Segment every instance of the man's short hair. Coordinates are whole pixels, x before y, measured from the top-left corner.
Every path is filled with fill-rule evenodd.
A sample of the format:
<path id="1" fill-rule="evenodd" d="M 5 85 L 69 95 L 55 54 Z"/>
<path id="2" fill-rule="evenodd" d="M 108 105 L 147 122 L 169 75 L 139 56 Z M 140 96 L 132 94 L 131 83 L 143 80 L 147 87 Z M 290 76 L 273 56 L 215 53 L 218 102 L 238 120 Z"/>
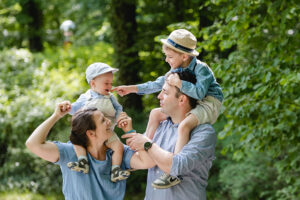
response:
<path id="1" fill-rule="evenodd" d="M 196 84 L 197 81 L 195 73 L 188 69 L 187 70 L 183 70 L 178 72 L 171 72 L 167 74 L 167 78 L 170 74 L 174 74 L 174 73 L 178 74 L 178 75 L 181 81 L 182 80 L 187 81 L 193 83 L 191 84 Z M 176 87 L 176 91 L 177 91 L 175 95 L 177 98 L 181 95 L 183 94 L 187 96 L 189 100 L 189 103 L 192 109 L 196 107 L 197 103 L 197 99 L 194 98 L 187 95 L 180 91 L 180 89 Z"/>
<path id="2" fill-rule="evenodd" d="M 70 140 L 73 144 L 82 146 L 86 149 L 89 143 L 86 133 L 87 130 L 94 130 L 96 129 L 96 125 L 94 121 L 93 115 L 94 113 L 97 109 L 95 108 L 88 108 L 86 109 L 77 111 L 73 116 L 72 119 L 72 128 L 70 136 Z"/>

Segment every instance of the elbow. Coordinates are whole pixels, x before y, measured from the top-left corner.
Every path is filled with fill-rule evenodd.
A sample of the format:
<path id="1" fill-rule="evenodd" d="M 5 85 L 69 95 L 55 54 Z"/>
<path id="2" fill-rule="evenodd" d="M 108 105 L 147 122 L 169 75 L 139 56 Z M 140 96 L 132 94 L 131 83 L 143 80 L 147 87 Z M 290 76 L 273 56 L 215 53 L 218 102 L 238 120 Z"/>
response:
<path id="1" fill-rule="evenodd" d="M 26 146 L 29 150 L 30 148 L 30 142 L 28 138 L 25 143 Z"/>
<path id="2" fill-rule="evenodd" d="M 25 143 L 26 147 L 30 150 L 32 150 L 33 145 L 30 139 L 31 138 L 28 138 Z"/>

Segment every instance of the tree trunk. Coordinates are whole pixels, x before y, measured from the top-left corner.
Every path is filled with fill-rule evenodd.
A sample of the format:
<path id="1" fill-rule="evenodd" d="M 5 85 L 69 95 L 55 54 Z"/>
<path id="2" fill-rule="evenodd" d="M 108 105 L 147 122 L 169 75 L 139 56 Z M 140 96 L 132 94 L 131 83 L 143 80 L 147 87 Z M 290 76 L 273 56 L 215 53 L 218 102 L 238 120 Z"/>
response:
<path id="1" fill-rule="evenodd" d="M 41 51 L 43 50 L 42 40 L 43 24 L 43 16 L 41 6 L 39 2 L 40 1 L 32 0 L 24 0 L 26 1 L 21 1 L 22 3 L 22 15 L 27 19 L 25 24 L 24 24 L 27 38 L 29 42 L 29 49 L 34 52 Z"/>
<path id="2" fill-rule="evenodd" d="M 131 0 L 125 0 L 121 1 L 115 0 L 111 0 L 111 8 L 110 21 L 112 29 L 112 40 L 115 52 L 114 66 L 120 70 L 116 74 L 118 78 L 117 84 L 121 85 L 127 85 L 140 83 L 140 79 L 138 73 L 140 67 L 140 63 L 138 55 L 138 50 L 135 46 L 137 35 L 136 8 L 136 2 Z M 125 109 L 132 108 L 139 111 L 143 109 L 141 97 L 135 94 L 130 94 L 126 96 L 119 99 Z"/>

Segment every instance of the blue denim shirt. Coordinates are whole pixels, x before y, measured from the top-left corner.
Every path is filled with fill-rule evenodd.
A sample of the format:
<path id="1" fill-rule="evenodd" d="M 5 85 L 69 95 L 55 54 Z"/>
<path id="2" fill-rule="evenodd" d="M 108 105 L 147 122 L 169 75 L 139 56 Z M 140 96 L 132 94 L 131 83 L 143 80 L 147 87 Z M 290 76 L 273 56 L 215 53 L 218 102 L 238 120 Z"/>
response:
<path id="1" fill-rule="evenodd" d="M 215 158 L 215 149 L 217 138 L 216 134 L 213 128 L 210 124 L 201 124 L 194 129 L 191 133 L 190 140 L 179 153 L 173 156 L 172 164 L 170 174 L 174 176 L 181 175 L 183 179 L 181 183 L 168 189 L 154 189 L 150 184 L 164 173 L 156 166 L 148 170 L 146 193 L 145 200 L 151 200 L 155 199 L 164 200 L 180 200 L 184 199 L 195 200 L 206 200 L 206 189 L 209 172 L 212 165 L 212 162 Z M 174 152 L 174 150 L 178 135 L 177 131 L 178 127 L 178 124 L 173 124 L 170 118 L 161 123 L 155 133 L 153 140 L 155 143 L 165 150 L 170 152 Z"/>
<path id="2" fill-rule="evenodd" d="M 105 96 L 98 93 L 93 91 L 94 90 L 89 89 L 88 91 L 80 95 L 80 96 L 75 102 L 71 104 L 71 111 L 68 113 L 72 115 L 86 104 L 88 100 L 92 98 L 94 99 L 99 98 L 99 99 L 104 97 Z M 113 106 L 116 111 L 116 116 L 115 114 L 116 119 L 122 111 L 123 110 L 122 106 L 118 103 L 117 99 L 111 94 L 109 96 Z"/>
<path id="3" fill-rule="evenodd" d="M 205 96 L 212 96 L 216 98 L 221 102 L 222 102 L 224 98 L 223 95 L 222 90 L 220 86 L 217 82 L 212 71 L 207 64 L 198 60 L 195 56 L 190 63 L 188 67 L 184 68 L 183 71 L 188 69 L 194 72 L 197 80 L 196 84 L 193 84 L 187 81 L 182 81 L 182 86 L 180 89 L 181 92 L 189 96 L 198 100 L 202 100 Z M 155 81 L 151 81 L 141 84 L 137 85 L 138 90 L 138 94 L 149 94 L 159 92 L 162 88 L 165 80 L 165 76 L 159 76 Z"/>

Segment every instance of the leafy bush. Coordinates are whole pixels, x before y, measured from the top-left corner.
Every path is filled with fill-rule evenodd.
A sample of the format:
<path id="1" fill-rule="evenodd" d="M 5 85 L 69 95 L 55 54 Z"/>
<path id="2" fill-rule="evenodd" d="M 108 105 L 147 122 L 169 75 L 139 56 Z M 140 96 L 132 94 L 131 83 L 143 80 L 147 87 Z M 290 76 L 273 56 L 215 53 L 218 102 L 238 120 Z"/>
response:
<path id="1" fill-rule="evenodd" d="M 278 188 L 274 187 L 272 193 L 267 195 L 261 190 L 256 190 L 239 187 L 235 184 L 232 188 L 232 199 L 241 198 L 241 192 L 247 192 L 248 196 L 272 199 L 299 199 L 300 184 L 298 178 L 300 171 L 299 167 L 300 163 L 299 150 L 300 128 L 299 124 L 300 110 L 300 93 L 298 88 L 300 80 L 299 56 L 300 52 L 299 45 L 295 45 L 300 38 L 299 29 L 299 9 L 296 5 L 296 1 L 278 1 L 236 1 L 232 2 L 222 1 L 207 2 L 206 6 L 210 7 L 212 11 L 219 11 L 218 17 L 212 25 L 201 30 L 198 36 L 202 39 L 199 50 L 206 53 L 205 60 L 211 65 L 214 72 L 221 82 L 225 95 L 224 108 L 224 114 L 227 120 L 225 127 L 219 134 L 219 139 L 230 138 L 236 142 L 225 145 L 222 153 L 233 152 L 233 159 L 239 162 L 225 168 L 226 172 L 233 175 L 238 172 L 241 179 L 249 160 L 260 162 L 263 166 L 257 166 L 256 170 L 265 170 L 272 169 L 276 175 L 275 180 L 269 180 L 268 174 L 261 176 L 264 172 L 257 172 L 251 181 L 257 181 L 258 185 L 262 181 L 269 184 L 281 183 Z M 258 151 L 265 152 L 269 158 L 275 161 L 269 163 L 256 157 L 249 156 Z M 245 182 L 239 179 L 238 184 L 244 184 Z M 225 182 L 223 174 L 221 179 Z M 226 177 L 232 179 L 231 175 Z M 260 176 L 262 180 L 257 179 Z"/>
<path id="2" fill-rule="evenodd" d="M 56 193 L 61 190 L 61 181 L 59 178 L 57 183 L 53 185 L 53 180 L 56 180 L 60 170 L 51 164 L 44 161 L 29 154 L 24 145 L 26 140 L 33 130 L 53 112 L 56 103 L 63 100 L 75 101 L 79 94 L 88 89 L 88 86 L 85 80 L 85 70 L 87 66 L 93 62 L 100 61 L 110 64 L 110 56 L 112 49 L 108 44 L 100 43 L 90 47 L 71 48 L 69 49 L 47 49 L 44 54 L 33 54 L 25 49 L 13 49 L 0 52 L 0 89 L 1 93 L 0 104 L 0 135 L 1 151 L 0 164 L 1 168 L 0 173 L 1 178 L 0 183 L 0 191 L 20 189 L 24 191 L 28 190 L 35 191 L 42 193 L 54 192 Z M 52 140 L 67 141 L 70 129 L 70 116 L 67 116 L 54 126 L 48 139 Z"/>

